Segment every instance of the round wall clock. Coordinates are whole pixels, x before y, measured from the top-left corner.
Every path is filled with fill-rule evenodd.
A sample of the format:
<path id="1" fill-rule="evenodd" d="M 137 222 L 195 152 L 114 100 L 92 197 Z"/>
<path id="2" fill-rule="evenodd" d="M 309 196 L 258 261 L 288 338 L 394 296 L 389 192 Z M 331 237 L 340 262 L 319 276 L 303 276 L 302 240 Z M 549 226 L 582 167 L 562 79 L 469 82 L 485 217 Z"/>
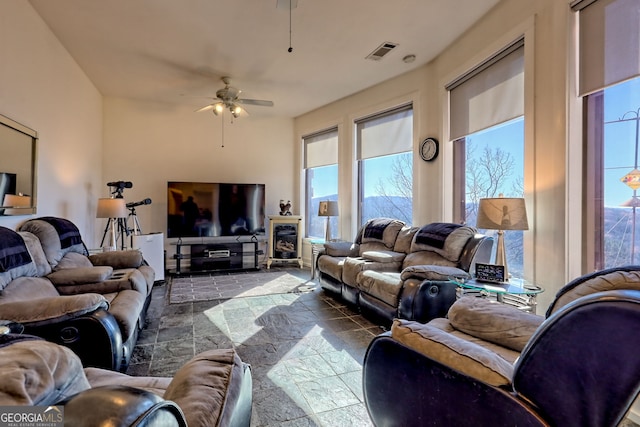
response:
<path id="1" fill-rule="evenodd" d="M 422 159 L 426 161 L 430 161 L 434 160 L 437 156 L 439 152 L 439 145 L 438 141 L 434 138 L 426 138 L 420 145 L 420 155 Z"/>

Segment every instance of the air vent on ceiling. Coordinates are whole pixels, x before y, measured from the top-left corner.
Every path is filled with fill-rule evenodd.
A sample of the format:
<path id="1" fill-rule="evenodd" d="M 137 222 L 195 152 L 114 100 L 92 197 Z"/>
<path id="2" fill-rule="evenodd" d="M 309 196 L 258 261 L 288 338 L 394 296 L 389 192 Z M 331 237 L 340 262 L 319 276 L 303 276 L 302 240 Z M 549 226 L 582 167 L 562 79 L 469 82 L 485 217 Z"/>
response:
<path id="1" fill-rule="evenodd" d="M 388 42 L 384 42 L 365 58 L 377 61 L 381 59 L 398 45 L 397 43 Z"/>

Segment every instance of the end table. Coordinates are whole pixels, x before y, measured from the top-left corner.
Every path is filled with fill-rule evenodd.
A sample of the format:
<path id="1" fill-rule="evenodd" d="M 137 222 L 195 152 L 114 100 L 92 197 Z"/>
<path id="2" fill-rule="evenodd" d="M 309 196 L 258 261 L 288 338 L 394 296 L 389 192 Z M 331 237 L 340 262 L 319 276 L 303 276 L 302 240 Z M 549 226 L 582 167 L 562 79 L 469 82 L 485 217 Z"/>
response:
<path id="1" fill-rule="evenodd" d="M 498 302 L 511 305 L 528 312 L 535 314 L 537 305 L 537 295 L 544 292 L 544 288 L 529 282 L 523 279 L 511 278 L 509 282 L 497 283 L 488 282 L 472 279 L 450 278 L 449 280 L 458 286 L 458 296 L 470 294 L 479 295 L 485 297 L 495 298 Z"/>

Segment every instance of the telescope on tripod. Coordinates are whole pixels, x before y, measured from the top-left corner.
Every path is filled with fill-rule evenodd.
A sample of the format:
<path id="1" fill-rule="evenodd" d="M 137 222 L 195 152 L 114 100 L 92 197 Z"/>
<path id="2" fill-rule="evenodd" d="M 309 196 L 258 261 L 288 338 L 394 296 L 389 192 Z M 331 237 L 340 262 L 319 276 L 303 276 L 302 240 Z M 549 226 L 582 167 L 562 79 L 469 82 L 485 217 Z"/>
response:
<path id="1" fill-rule="evenodd" d="M 137 202 L 128 203 L 125 205 L 128 210 L 129 208 L 129 214 L 127 219 L 131 217 L 133 226 L 131 229 L 127 228 L 127 235 L 131 234 L 132 235 L 141 235 L 142 231 L 140 226 L 135 208 L 139 206 L 152 204 L 152 200 L 149 198 L 145 198 L 144 200 Z M 133 244 L 133 238 L 131 238 L 131 247 Z"/>
<path id="2" fill-rule="evenodd" d="M 107 182 L 107 186 L 114 189 L 111 193 L 112 197 L 99 199 L 98 204 L 96 218 L 109 218 L 104 231 L 100 246 L 104 248 L 105 240 L 109 236 L 109 241 L 108 250 L 116 250 L 118 246 L 118 240 L 120 240 L 120 249 L 126 249 L 126 237 L 131 236 L 130 246 L 133 246 L 133 235 L 142 235 L 142 230 L 136 212 L 136 207 L 151 204 L 153 200 L 146 198 L 137 202 L 126 203 L 122 194 L 124 189 L 133 187 L 132 182 L 128 181 Z M 133 226 L 129 228 L 129 220 L 131 220 Z"/>

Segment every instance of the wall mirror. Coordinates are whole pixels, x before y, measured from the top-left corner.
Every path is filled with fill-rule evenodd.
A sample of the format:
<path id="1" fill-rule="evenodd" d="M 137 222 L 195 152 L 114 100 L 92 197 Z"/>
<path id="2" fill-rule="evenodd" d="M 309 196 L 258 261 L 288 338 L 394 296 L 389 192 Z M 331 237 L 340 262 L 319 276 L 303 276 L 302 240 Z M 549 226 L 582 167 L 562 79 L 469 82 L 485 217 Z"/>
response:
<path id="1" fill-rule="evenodd" d="M 34 214 L 36 210 L 36 154 L 37 132 L 0 114 L 0 215 L 5 216 Z"/>

